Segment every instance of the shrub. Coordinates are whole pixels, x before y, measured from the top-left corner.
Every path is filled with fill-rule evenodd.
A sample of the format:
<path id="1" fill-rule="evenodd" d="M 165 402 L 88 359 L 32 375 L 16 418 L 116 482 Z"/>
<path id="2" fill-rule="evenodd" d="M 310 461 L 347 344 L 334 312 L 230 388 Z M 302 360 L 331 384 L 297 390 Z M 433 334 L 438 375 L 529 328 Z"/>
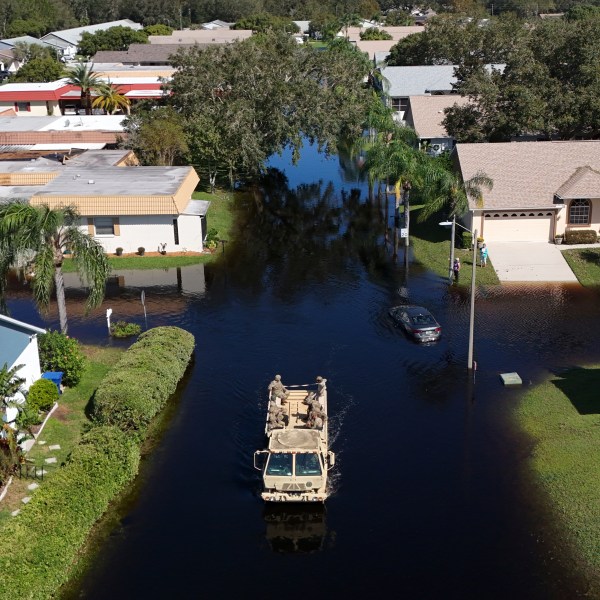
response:
<path id="1" fill-rule="evenodd" d="M 111 326 L 110 332 L 113 337 L 120 338 L 124 338 L 133 336 L 141 334 L 141 326 L 137 324 L 133 323 L 129 323 L 125 321 L 118 321 Z"/>
<path id="2" fill-rule="evenodd" d="M 0 439 L 0 487 L 2 487 L 11 475 L 15 473 L 22 456 L 22 451 L 16 440 L 16 431 L 7 424 L 3 424 L 0 429 L 3 435 Z"/>
<path id="3" fill-rule="evenodd" d="M 565 236 L 564 240 L 566 244 L 591 244 L 596 242 L 598 235 L 596 231 L 591 229 L 569 229 L 565 231 Z"/>
<path id="4" fill-rule="evenodd" d="M 0 598 L 53 598 L 60 587 L 69 577 L 78 553 L 96 520 L 103 514 L 114 497 L 137 473 L 140 454 L 135 441 L 115 427 L 96 427 L 84 435 L 79 445 L 72 452 L 66 465 L 58 470 L 34 495 L 18 516 L 5 524 L 0 539 L 0 571 L 2 575 Z"/>
<path id="5" fill-rule="evenodd" d="M 77 341 L 59 332 L 49 332 L 39 336 L 38 340 L 41 366 L 43 371 L 59 371 L 63 372 L 63 383 L 68 386 L 72 387 L 78 384 L 81 378 L 85 364 L 85 358 Z"/>
<path id="6" fill-rule="evenodd" d="M 54 403 L 58 401 L 59 395 L 57 385 L 48 379 L 40 378 L 30 386 L 27 396 L 27 406 L 32 410 L 43 411 L 47 411 L 51 409 Z"/>
<path id="7" fill-rule="evenodd" d="M 94 421 L 100 424 L 116 425 L 124 431 L 142 432 L 164 405 L 175 390 L 189 363 L 194 346 L 194 337 L 184 330 L 176 327 L 158 327 L 143 333 L 102 381 L 95 393 L 92 412 Z"/>
<path id="8" fill-rule="evenodd" d="M 466 231 L 462 231 L 464 232 L 461 232 L 462 242 L 463 248 L 467 248 L 467 249 L 472 247 L 472 243 L 473 238 L 472 233 Z"/>

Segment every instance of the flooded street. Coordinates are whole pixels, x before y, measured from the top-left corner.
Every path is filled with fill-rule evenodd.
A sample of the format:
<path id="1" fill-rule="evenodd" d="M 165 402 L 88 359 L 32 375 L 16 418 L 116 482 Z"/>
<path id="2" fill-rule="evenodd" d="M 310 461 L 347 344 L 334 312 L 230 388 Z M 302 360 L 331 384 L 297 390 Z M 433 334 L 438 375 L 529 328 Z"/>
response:
<path id="1" fill-rule="evenodd" d="M 578 598 L 586 592 L 556 538 L 550 532 L 547 513 L 523 476 L 522 466 L 530 444 L 511 427 L 510 414 L 523 390 L 502 388 L 499 373 L 518 370 L 525 388 L 568 366 L 600 361 L 600 294 L 574 285 L 518 285 L 479 289 L 476 301 L 475 356 L 479 367 L 474 387 L 466 375 L 469 309 L 469 291 L 448 287 L 445 280 L 411 263 L 408 274 L 393 262 L 381 236 L 389 216 L 367 201 L 366 185 L 346 181 L 336 159 L 327 160 L 308 149 L 298 167 L 291 167 L 285 155 L 272 163 L 282 171 L 272 172 L 262 201 L 249 197 L 239 203 L 239 244 L 229 244 L 217 264 L 159 271 L 115 273 L 102 309 L 85 318 L 81 291 L 67 289 L 70 334 L 88 343 L 109 344 L 104 311 L 111 306 L 114 318 L 145 324 L 139 293 L 145 289 L 148 327 L 177 324 L 196 335 L 195 361 L 161 443 L 147 461 L 137 490 L 121 505 L 122 523 L 109 536 L 73 598 L 330 598 L 365 595 L 429 599 Z M 309 383 L 318 375 L 328 378 L 330 423 L 336 457 L 332 495 L 323 511 L 315 507 L 269 509 L 259 500 L 260 475 L 252 466 L 253 451 L 263 447 L 266 387 L 276 372 L 286 384 Z M 406 301 L 428 307 L 444 328 L 439 344 L 421 347 L 409 341 L 387 316 L 389 307 Z M 15 291 L 9 301 L 12 317 L 57 329 L 54 306 L 45 322 L 32 306 L 26 291 Z"/>

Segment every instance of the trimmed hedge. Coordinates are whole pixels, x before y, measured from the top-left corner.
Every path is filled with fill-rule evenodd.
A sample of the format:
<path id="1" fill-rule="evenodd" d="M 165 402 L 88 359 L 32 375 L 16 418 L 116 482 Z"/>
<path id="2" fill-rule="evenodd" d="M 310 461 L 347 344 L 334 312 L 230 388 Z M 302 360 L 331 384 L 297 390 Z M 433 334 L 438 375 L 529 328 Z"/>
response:
<path id="1" fill-rule="evenodd" d="M 593 244 L 597 242 L 598 236 L 597 231 L 590 229 L 567 229 L 565 233 L 564 239 L 566 244 Z"/>
<path id="2" fill-rule="evenodd" d="M 97 389 L 94 397 L 92 413 L 94 421 L 99 424 L 115 425 L 124 431 L 138 432 L 142 434 L 150 422 L 161 409 L 175 390 L 189 363 L 194 347 L 194 336 L 188 332 L 176 327 L 158 327 L 143 333 L 107 375 Z"/>
<path id="3" fill-rule="evenodd" d="M 26 402 L 28 407 L 33 411 L 49 411 L 59 398 L 59 393 L 56 384 L 48 379 L 40 378 L 33 383 L 28 390 Z"/>
<path id="4" fill-rule="evenodd" d="M 23 507 L 20 515 L 7 523 L 0 537 L 0 570 L 1 576 L 0 599 L 38 599 L 52 597 L 58 588 L 67 581 L 77 552 L 84 542 L 92 526 L 103 514 L 114 497 L 137 473 L 140 455 L 137 443 L 116 427 L 102 426 L 93 429 L 85 435 L 71 454 L 67 464 L 61 468 L 36 491 L 30 503 Z"/>

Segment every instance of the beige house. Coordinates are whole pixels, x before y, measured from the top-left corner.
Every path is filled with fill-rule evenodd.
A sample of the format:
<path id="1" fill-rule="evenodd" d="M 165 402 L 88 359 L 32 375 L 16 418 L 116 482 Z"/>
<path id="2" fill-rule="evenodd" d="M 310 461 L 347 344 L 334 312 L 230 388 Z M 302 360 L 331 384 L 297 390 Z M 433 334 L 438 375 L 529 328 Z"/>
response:
<path id="1" fill-rule="evenodd" d="M 476 228 L 487 241 L 550 241 L 557 235 L 573 229 L 593 229 L 598 233 L 600 229 L 600 141 L 555 141 L 549 142 L 522 142 L 470 144 L 456 144 L 454 159 L 464 181 L 482 172 L 493 180 L 493 190 L 484 190 L 482 199 L 470 199 L 469 213 L 464 220 L 471 229 Z"/>

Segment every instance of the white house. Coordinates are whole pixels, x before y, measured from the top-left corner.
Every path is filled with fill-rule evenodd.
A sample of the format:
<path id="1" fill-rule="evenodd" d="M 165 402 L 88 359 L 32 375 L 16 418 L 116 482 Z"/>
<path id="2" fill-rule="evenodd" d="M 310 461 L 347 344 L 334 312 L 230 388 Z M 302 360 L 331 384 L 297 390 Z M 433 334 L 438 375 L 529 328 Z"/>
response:
<path id="1" fill-rule="evenodd" d="M 26 391 L 41 375 L 37 335 L 47 333 L 44 329 L 22 322 L 4 315 L 0 315 L 0 368 L 6 364 L 8 369 L 21 365 L 23 366 L 17 372 L 19 376 L 25 379 L 23 387 Z M 5 413 L 1 416 L 3 421 L 13 421 L 15 409 L 10 414 Z"/>

